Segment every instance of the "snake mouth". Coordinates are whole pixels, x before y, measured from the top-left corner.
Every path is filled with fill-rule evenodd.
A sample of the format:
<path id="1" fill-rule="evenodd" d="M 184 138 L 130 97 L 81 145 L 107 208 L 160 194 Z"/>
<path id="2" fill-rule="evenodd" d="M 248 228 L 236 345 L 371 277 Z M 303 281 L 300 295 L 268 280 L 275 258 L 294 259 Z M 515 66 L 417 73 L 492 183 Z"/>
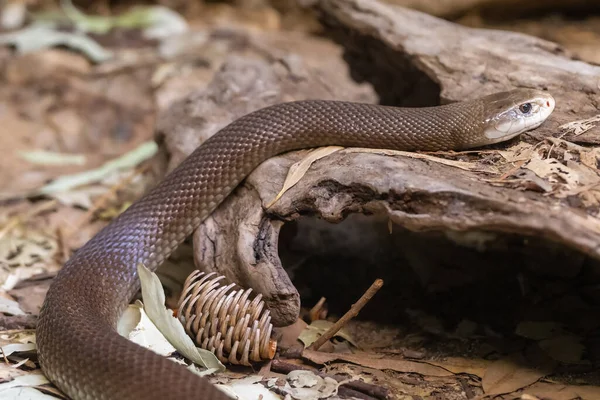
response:
<path id="1" fill-rule="evenodd" d="M 549 93 L 536 91 L 535 94 L 528 99 L 517 102 L 513 102 L 502 109 L 496 111 L 494 115 L 486 121 L 487 128 L 484 130 L 484 134 L 490 144 L 512 139 L 520 134 L 538 127 L 543 124 L 553 111 L 555 107 L 555 100 Z"/>

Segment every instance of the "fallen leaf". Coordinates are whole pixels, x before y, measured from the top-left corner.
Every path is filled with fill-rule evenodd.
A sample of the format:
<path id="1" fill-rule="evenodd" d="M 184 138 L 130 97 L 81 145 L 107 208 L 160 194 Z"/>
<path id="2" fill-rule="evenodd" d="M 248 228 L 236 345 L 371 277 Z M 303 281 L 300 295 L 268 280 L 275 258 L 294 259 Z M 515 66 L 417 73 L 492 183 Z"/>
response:
<path id="1" fill-rule="evenodd" d="M 304 349 L 301 356 L 317 364 L 323 364 L 338 360 L 345 361 L 371 368 L 382 370 L 392 370 L 405 373 L 415 373 L 427 376 L 434 376 L 438 377 L 451 376 L 454 373 L 427 362 L 418 362 L 405 360 L 391 359 L 380 357 L 367 353 L 357 353 L 353 354 L 341 353 L 326 353 Z"/>
<path id="2" fill-rule="evenodd" d="M 31 151 L 22 151 L 18 153 L 21 158 L 33 164 L 52 166 L 59 165 L 84 165 L 86 162 L 86 155 L 51 152 L 42 150 L 33 150 Z"/>
<path id="3" fill-rule="evenodd" d="M 176 351 L 176 350 L 152 322 L 144 312 L 143 305 L 139 300 L 135 304 L 129 305 L 121 317 L 118 324 L 117 329 L 121 335 L 138 344 L 166 357 Z"/>
<path id="4" fill-rule="evenodd" d="M 310 346 L 314 341 L 328 330 L 335 323 L 325 320 L 314 320 L 311 324 L 307 326 L 299 336 L 298 339 L 303 342 L 306 347 Z M 349 333 L 343 328 L 335 334 L 335 337 L 339 337 L 346 340 L 356 347 L 359 347 L 355 342 Z"/>
<path id="5" fill-rule="evenodd" d="M 22 386 L 10 388 L 3 391 L 0 383 L 0 393 L 3 400 L 56 400 L 57 397 L 44 393 L 35 388 L 31 387 L 22 387 Z"/>
<path id="6" fill-rule="evenodd" d="M 324 157 L 343 149 L 343 147 L 335 146 L 330 146 L 326 147 L 322 147 L 312 151 L 305 157 L 301 160 L 295 163 L 290 167 L 282 188 L 276 196 L 265 208 L 269 208 L 274 204 L 291 188 L 299 182 L 309 169 L 313 163 Z"/>
<path id="7" fill-rule="evenodd" d="M 259 383 L 263 378 L 257 375 L 253 375 L 240 379 L 233 379 L 226 383 L 222 383 L 216 384 L 217 387 L 234 398 L 241 400 L 255 400 L 259 399 L 266 400 L 281 400 L 281 397 L 268 390 L 266 387 Z"/>
<path id="8" fill-rule="evenodd" d="M 0 297 L 0 313 L 2 313 L 10 315 L 25 315 L 25 312 L 21 310 L 20 306 L 19 306 L 18 302 L 2 297 Z"/>
<path id="9" fill-rule="evenodd" d="M 543 399 L 560 400 L 573 400 L 577 399 L 586 400 L 595 400 L 600 399 L 600 386 L 584 385 L 563 385 L 555 383 L 542 382 L 538 382 L 523 390 L 523 392 Z"/>
<path id="10" fill-rule="evenodd" d="M 301 333 L 305 330 L 308 325 L 302 319 L 298 318 L 294 324 L 288 326 L 282 327 L 278 327 L 274 328 L 277 335 L 281 335 L 281 338 L 278 342 L 278 348 L 282 349 L 286 349 L 291 347 L 297 344 L 299 345 L 298 340 Z"/>
<path id="11" fill-rule="evenodd" d="M 517 326 L 515 332 L 518 335 L 530 339 L 536 340 L 540 340 L 550 338 L 555 336 L 563 331 L 563 328 L 561 324 L 551 321 L 521 321 Z"/>
<path id="12" fill-rule="evenodd" d="M 68 191 L 80 186 L 100 181 L 115 172 L 132 168 L 155 155 L 158 149 L 156 142 L 152 141 L 147 141 L 134 149 L 123 155 L 102 165 L 98 168 L 76 174 L 63 176 L 46 185 L 33 193 L 39 195 L 50 195 L 55 193 Z"/>
<path id="13" fill-rule="evenodd" d="M 0 238 L 0 265 L 4 265 L 12 267 L 29 267 L 36 263 L 50 259 L 58 249 L 58 246 L 55 239 L 49 237 L 39 232 L 28 230 L 15 229 Z"/>
<path id="14" fill-rule="evenodd" d="M 514 356 L 503 358 L 492 363 L 488 368 L 482 378 L 482 386 L 486 395 L 498 395 L 507 393 L 511 393 L 515 391 L 528 386 L 536 382 L 550 372 L 531 368 L 527 366 L 523 357 L 519 354 Z"/>
<path id="15" fill-rule="evenodd" d="M 4 392 L 9 389 L 14 388 L 25 387 L 38 386 L 43 385 L 49 383 L 48 379 L 40 372 L 36 373 L 34 372 L 19 376 L 8 382 L 2 383 L 0 385 L 0 397 L 4 400 Z"/>
<path id="16" fill-rule="evenodd" d="M 555 182 L 564 183 L 568 188 L 576 187 L 580 182 L 580 177 L 577 171 L 564 165 L 556 159 L 552 158 L 545 159 L 533 158 L 522 167 L 530 170 L 541 178 L 545 178 Z M 560 177 L 560 181 L 556 181 L 556 177 Z"/>
<path id="17" fill-rule="evenodd" d="M 493 362 L 488 360 L 476 358 L 472 359 L 457 357 L 447 357 L 443 361 L 435 360 L 436 361 L 428 360 L 426 363 L 437 366 L 456 374 L 468 374 L 477 376 L 481 378 L 484 376 L 486 371 Z"/>
<path id="18" fill-rule="evenodd" d="M 555 360 L 564 363 L 577 363 L 581 362 L 582 357 L 585 347 L 581 342 L 581 338 L 573 335 L 562 335 L 542 340 L 538 343 L 545 353 Z"/>
<path id="19" fill-rule="evenodd" d="M 128 11 L 122 14 L 113 16 L 98 16 L 85 14 L 75 7 L 70 0 L 61 0 L 61 6 L 64 13 L 51 12 L 39 13 L 33 17 L 37 24 L 43 24 L 54 26 L 67 22 L 74 24 L 79 31 L 100 34 L 104 34 L 115 28 L 141 29 L 144 37 L 150 39 L 159 39 L 186 32 L 188 28 L 187 22 L 181 15 L 167 7 L 161 6 L 143 6 L 133 7 Z"/>
<path id="20" fill-rule="evenodd" d="M 52 27 L 40 25 L 32 25 L 21 30 L 7 33 L 0 35 L 0 44 L 5 44 L 15 46 L 16 50 L 21 54 L 29 53 L 50 47 L 63 46 L 79 51 L 91 60 L 98 63 L 103 62 L 113 57 L 112 52 L 106 50 L 95 41 L 89 37 L 81 33 L 69 32 L 60 31 Z"/>
<path id="21" fill-rule="evenodd" d="M 278 390 L 286 393 L 291 397 L 297 400 L 315 400 L 328 398 L 337 395 L 338 387 L 345 382 L 339 382 L 329 377 L 321 377 L 315 374 L 311 371 L 301 370 L 296 370 L 290 372 L 286 377 L 287 381 L 283 387 L 277 386 Z M 266 387 L 272 387 L 276 386 L 276 380 L 269 380 Z"/>
<path id="22" fill-rule="evenodd" d="M 416 159 L 422 159 L 457 168 L 464 170 L 470 171 L 493 172 L 497 172 L 495 168 L 488 166 L 484 166 L 473 163 L 446 159 L 427 154 L 385 149 L 357 148 L 349 148 L 346 152 L 357 153 L 370 153 L 393 156 L 397 156 L 398 155 Z"/>
<path id="23" fill-rule="evenodd" d="M 562 125 L 558 127 L 564 130 L 568 133 L 571 133 L 577 136 L 582 134 L 593 128 L 597 122 L 600 122 L 600 115 L 596 115 L 596 116 L 586 119 L 574 121 Z"/>
<path id="24" fill-rule="evenodd" d="M 499 150 L 498 152 L 507 162 L 512 163 L 529 160 L 532 156 L 534 148 L 532 145 L 525 142 L 519 142 L 518 144 L 509 148 L 505 150 Z"/>
<path id="25" fill-rule="evenodd" d="M 144 308 L 149 318 L 170 343 L 176 348 L 178 352 L 194 362 L 206 368 L 212 373 L 225 370 L 223 365 L 212 352 L 196 347 L 189 336 L 185 332 L 183 325 L 173 315 L 172 311 L 166 309 L 165 304 L 165 295 L 162 286 L 158 277 L 144 266 L 140 264 L 138 267 L 138 273 L 141 285 Z"/>
<path id="26" fill-rule="evenodd" d="M 1 351 L 3 356 L 8 357 L 14 353 L 25 352 L 29 352 L 33 351 L 37 348 L 35 343 L 11 343 L 13 344 L 8 344 L 0 347 L 0 351 Z"/>

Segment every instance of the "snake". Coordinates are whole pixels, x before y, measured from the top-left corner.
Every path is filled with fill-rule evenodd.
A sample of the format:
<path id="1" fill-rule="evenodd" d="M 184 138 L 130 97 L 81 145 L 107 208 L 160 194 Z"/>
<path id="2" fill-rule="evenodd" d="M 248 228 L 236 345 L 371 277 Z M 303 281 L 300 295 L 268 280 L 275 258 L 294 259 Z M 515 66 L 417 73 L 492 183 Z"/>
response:
<path id="1" fill-rule="evenodd" d="M 140 263 L 153 271 L 191 234 L 256 167 L 269 158 L 291 151 L 332 145 L 336 146 L 432 152 L 471 149 L 505 141 L 540 126 L 554 110 L 555 100 L 545 89 L 517 88 L 462 101 L 427 107 L 404 107 L 334 100 L 300 100 L 275 104 L 249 113 L 233 121 L 206 140 L 150 190 L 97 233 L 67 260 L 51 284 L 40 311 L 36 331 L 39 363 L 47 378 L 71 398 L 93 400 L 178 399 L 225 400 L 231 398 L 206 379 L 192 372 L 187 368 L 132 342 L 116 331 L 118 319 L 140 287 L 137 267 Z"/>

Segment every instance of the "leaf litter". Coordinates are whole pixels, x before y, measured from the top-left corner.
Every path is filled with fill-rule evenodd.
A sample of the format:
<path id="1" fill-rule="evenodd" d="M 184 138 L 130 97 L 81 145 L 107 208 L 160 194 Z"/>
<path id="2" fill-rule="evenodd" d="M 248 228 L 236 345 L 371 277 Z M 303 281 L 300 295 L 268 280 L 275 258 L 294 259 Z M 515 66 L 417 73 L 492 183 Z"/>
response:
<path id="1" fill-rule="evenodd" d="M 403 373 L 430 376 L 441 374 L 446 378 L 459 374 L 469 374 L 480 378 L 488 375 L 486 386 L 492 390 L 504 390 L 500 382 L 508 382 L 514 387 L 532 380 L 536 375 L 517 363 L 508 362 L 504 359 L 493 361 L 477 358 L 448 357 L 441 360 L 411 361 L 391 359 L 372 353 L 359 353 L 347 355 L 330 354 L 322 359 L 327 363 L 338 361 L 351 362 L 373 369 L 398 371 Z M 521 149 L 510 149 L 506 151 L 493 151 L 487 154 L 502 154 L 506 164 L 529 163 L 517 168 L 533 174 L 526 179 L 538 178 L 537 186 L 543 186 L 548 194 L 560 198 L 576 196 L 582 199 L 586 205 L 598 204 L 598 197 L 592 193 L 597 189 L 593 175 L 588 175 L 586 170 L 577 167 L 577 156 L 584 166 L 593 170 L 598 162 L 598 150 L 585 148 L 577 149 L 571 148 L 562 158 L 557 154 L 553 154 L 563 168 L 551 159 L 533 155 L 537 147 L 520 142 Z M 525 392 L 541 397 L 551 397 L 558 393 L 576 394 L 588 398 L 599 398 L 593 388 L 549 383 L 541 379 L 528 386 Z M 395 152 L 396 154 L 425 159 L 470 171 L 479 171 L 492 174 L 506 172 L 504 168 L 463 161 L 447 160 L 433 155 Z M 64 204 L 87 208 L 91 207 L 93 202 L 89 200 L 100 194 L 102 190 L 86 192 L 87 188 L 78 188 L 74 186 L 62 192 L 54 192 L 54 196 L 71 193 L 74 200 L 69 203 L 66 197 L 61 199 Z M 551 348 L 563 348 L 566 344 L 577 345 L 578 339 L 568 335 L 556 336 L 556 331 L 550 334 L 530 339 L 539 341 L 542 348 L 552 354 Z M 134 324 L 133 333 L 137 328 L 140 332 L 151 329 L 136 323 L 138 316 L 140 321 L 145 320 L 143 310 L 137 305 L 132 305 L 137 308 L 130 324 Z M 250 384 L 255 388 L 260 386 L 261 377 L 251 377 L 248 381 L 237 385 L 243 388 L 236 393 L 242 399 Z M 22 259 L 27 263 L 34 259 L 40 262 L 53 256 L 49 253 L 34 257 L 36 247 L 32 247 L 31 257 Z M 563 361 L 576 361 L 580 354 L 580 349 L 573 354 L 567 354 Z M 596 121 L 591 119 L 577 129 L 590 129 Z M 520 383 L 513 378 L 519 375 L 527 377 Z M 369 150 L 387 155 L 395 155 L 388 151 Z M 112 214 L 108 212 L 105 217 L 109 218 L 119 213 L 121 208 Z M 30 153 L 28 161 L 35 160 L 36 153 Z M 268 399 L 269 392 L 260 392 L 260 396 Z M 58 163 L 76 162 L 65 158 Z M 293 181 L 290 186 L 282 190 L 279 196 L 294 185 Z M 316 380 L 307 375 L 305 381 L 311 382 Z M 53 163 L 50 157 L 41 163 Z M 166 353 L 171 349 L 167 346 L 162 351 Z M 569 159 L 569 154 L 574 154 L 576 159 Z M 349 148 L 345 151 L 363 151 Z M 537 161 L 529 162 L 531 157 L 535 157 Z M 89 22 L 83 16 L 84 25 Z M 556 142 L 557 147 L 566 145 Z M 297 174 L 301 177 L 306 171 Z M 545 186 L 539 183 L 543 182 L 550 186 Z M 291 381 L 285 384 L 292 386 Z M 31 344 L 21 348 L 31 347 Z"/>

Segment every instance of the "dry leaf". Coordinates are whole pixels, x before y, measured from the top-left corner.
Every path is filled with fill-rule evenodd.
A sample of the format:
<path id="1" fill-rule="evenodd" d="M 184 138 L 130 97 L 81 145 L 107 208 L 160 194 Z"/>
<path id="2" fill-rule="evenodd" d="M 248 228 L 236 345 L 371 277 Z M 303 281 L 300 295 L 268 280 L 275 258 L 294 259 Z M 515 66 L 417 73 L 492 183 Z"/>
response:
<path id="1" fill-rule="evenodd" d="M 512 163 L 523 161 L 526 161 L 532 158 L 534 146 L 529 144 L 525 142 L 519 142 L 518 144 L 507 149 L 498 151 L 498 152 L 507 162 Z"/>
<path id="2" fill-rule="evenodd" d="M 304 343 L 304 345 L 308 347 L 330 328 L 335 323 L 325 320 L 315 320 L 308 326 L 307 326 L 299 336 L 298 339 Z M 356 347 L 359 347 L 354 341 L 350 334 L 343 328 L 334 335 L 346 340 Z"/>
<path id="3" fill-rule="evenodd" d="M 529 169 L 541 178 L 545 178 L 557 183 L 556 176 L 560 177 L 561 181 L 557 182 L 566 184 L 566 186 L 572 188 L 577 186 L 580 182 L 580 177 L 578 173 L 570 168 L 565 166 L 559 161 L 553 158 L 545 159 L 533 158 L 522 167 Z"/>
<path id="4" fill-rule="evenodd" d="M 482 384 L 484 392 L 488 395 L 496 395 L 513 392 L 528 386 L 536 382 L 548 374 L 548 372 L 527 367 L 524 358 L 520 355 L 513 356 L 498 360 L 492 363 L 488 368 L 482 379 Z"/>
<path id="5" fill-rule="evenodd" d="M 518 324 L 515 333 L 518 335 L 529 339 L 538 340 L 547 339 L 555 336 L 563 331 L 562 325 L 558 323 L 551 321 L 523 321 Z"/>
<path id="6" fill-rule="evenodd" d="M 225 368 L 215 355 L 209 351 L 197 347 L 193 344 L 192 340 L 185 332 L 183 325 L 173 316 L 171 311 L 166 309 L 165 304 L 165 295 L 162 286 L 158 277 L 144 266 L 140 264 L 137 269 L 141 285 L 142 296 L 144 303 L 144 308 L 149 318 L 170 343 L 183 355 L 197 364 L 206 368 L 211 373 L 225 370 Z"/>
<path id="7" fill-rule="evenodd" d="M 581 338 L 573 335 L 563 335 L 546 339 L 539 342 L 539 346 L 543 349 L 545 353 L 555 360 L 565 363 L 580 363 L 585 347 L 581 342 Z"/>
<path id="8" fill-rule="evenodd" d="M 562 400 L 571 400 L 575 399 L 588 400 L 595 400 L 600 399 L 600 386 L 594 386 L 588 385 L 584 386 L 574 385 L 563 385 L 554 383 L 542 382 L 538 382 L 523 390 L 526 393 L 543 399 Z"/>
<path id="9" fill-rule="evenodd" d="M 600 122 L 600 115 L 596 115 L 596 116 L 586 119 L 574 121 L 559 126 L 559 128 L 564 130 L 568 133 L 572 133 L 576 136 L 580 135 L 595 127 L 595 123 Z"/>
<path id="10" fill-rule="evenodd" d="M 439 360 L 433 361 L 428 361 L 429 364 L 435 365 L 452 372 L 456 374 L 468 374 L 483 377 L 487 369 L 494 362 L 483 359 L 472 359 L 457 357 L 449 357 L 440 362 Z"/>
<path id="11" fill-rule="evenodd" d="M 282 188 L 276 196 L 265 208 L 269 208 L 274 204 L 292 187 L 297 184 L 306 173 L 312 164 L 320 159 L 343 149 L 343 147 L 335 146 L 329 146 L 327 147 L 322 147 L 310 152 L 306 157 L 292 165 L 289 170 Z"/>
<path id="12" fill-rule="evenodd" d="M 479 165 L 474 163 L 446 159 L 427 154 L 410 152 L 395 150 L 382 149 L 360 148 L 349 148 L 346 152 L 359 153 L 370 153 L 393 156 L 403 156 L 416 159 L 421 159 L 435 162 L 441 164 L 458 168 L 464 170 L 470 171 L 493 172 L 497 172 L 495 168 L 488 166 Z"/>
<path id="13" fill-rule="evenodd" d="M 305 349 L 302 354 L 303 357 L 317 364 L 324 364 L 333 361 L 346 361 L 366 367 L 382 370 L 392 370 L 405 373 L 415 373 L 427 376 L 434 376 L 438 377 L 453 376 L 452 372 L 426 362 L 420 362 L 385 358 L 369 353 L 357 353 L 353 354 L 341 353 L 327 353 Z"/>
<path id="14" fill-rule="evenodd" d="M 265 400 L 281 400 L 281 397 L 268 390 L 264 385 L 260 383 L 263 378 L 257 375 L 253 375 L 239 379 L 232 379 L 225 383 L 217 383 L 216 386 L 228 394 L 234 399 L 239 400 L 256 400 L 260 399 Z"/>
<path id="15" fill-rule="evenodd" d="M 278 347 L 282 349 L 286 349 L 291 347 L 297 344 L 299 345 L 298 340 L 300 335 L 306 328 L 309 325 L 301 319 L 299 317 L 294 324 L 287 326 L 274 328 L 277 334 L 277 335 L 281 335 L 281 339 L 278 340 Z"/>

